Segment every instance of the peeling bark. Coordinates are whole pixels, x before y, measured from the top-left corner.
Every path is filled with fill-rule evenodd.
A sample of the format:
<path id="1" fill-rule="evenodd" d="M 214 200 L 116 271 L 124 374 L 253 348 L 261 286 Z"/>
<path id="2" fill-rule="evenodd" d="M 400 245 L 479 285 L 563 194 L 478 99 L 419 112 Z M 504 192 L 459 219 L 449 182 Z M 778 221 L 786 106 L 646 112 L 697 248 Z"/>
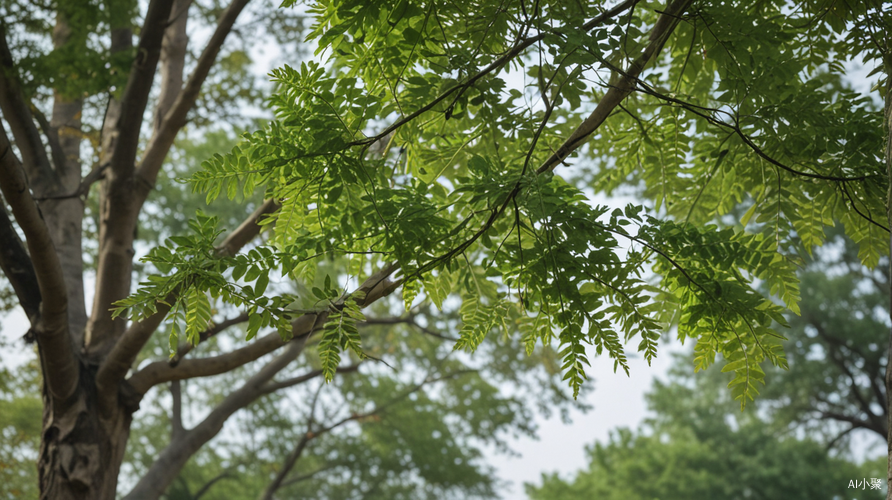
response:
<path id="1" fill-rule="evenodd" d="M 134 398 L 122 398 L 122 403 L 110 414 L 101 417 L 97 407 L 97 394 L 90 371 L 81 365 L 80 389 L 73 400 L 60 405 L 44 398 L 44 422 L 38 466 L 41 496 L 41 500 L 113 500 L 116 496 L 118 474 L 124 455 L 133 413 L 137 407 Z"/>

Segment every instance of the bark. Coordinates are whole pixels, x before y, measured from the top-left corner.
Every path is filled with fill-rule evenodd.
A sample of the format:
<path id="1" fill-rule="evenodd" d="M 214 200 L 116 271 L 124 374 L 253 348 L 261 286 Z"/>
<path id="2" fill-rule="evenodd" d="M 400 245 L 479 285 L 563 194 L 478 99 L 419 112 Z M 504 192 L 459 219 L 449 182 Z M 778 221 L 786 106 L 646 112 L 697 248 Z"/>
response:
<path id="1" fill-rule="evenodd" d="M 74 400 L 61 407 L 51 401 L 44 400 L 44 422 L 38 466 L 41 496 L 41 500 L 114 500 L 116 493 L 118 476 L 128 438 L 133 413 L 136 409 L 136 399 L 124 397 L 111 413 L 99 411 L 97 395 L 89 370 L 81 370 L 80 390 L 76 392 Z"/>
<path id="2" fill-rule="evenodd" d="M 0 109 L 9 125 L 17 146 L 22 156 L 21 160 L 31 188 L 41 194 L 50 192 L 56 188 L 56 179 L 38 130 L 34 122 L 29 106 L 17 77 L 17 70 L 7 42 L 6 25 L 0 22 Z"/>
<path id="3" fill-rule="evenodd" d="M 78 370 L 68 329 L 67 294 L 60 263 L 51 238 L 37 205 L 33 199 L 21 164 L 15 156 L 5 132 L 0 122 L 0 190 L 11 208 L 14 217 L 25 236 L 42 299 L 37 317 L 32 318 L 32 329 L 36 334 L 44 376 L 52 400 L 59 402 L 67 401 L 75 392 L 78 379 Z"/>
<path id="4" fill-rule="evenodd" d="M 139 210 L 151 187 L 138 181 L 133 175 L 139 144 L 139 134 L 160 55 L 165 26 L 170 15 L 173 0 L 152 0 L 149 4 L 135 59 L 132 63 L 127 83 L 119 104 L 110 108 L 106 118 L 106 126 L 110 126 L 103 146 L 112 148 L 107 154 L 108 169 L 101 186 L 99 244 L 95 296 L 86 335 L 87 351 L 93 357 L 100 357 L 111 349 L 114 342 L 125 330 L 126 323 L 123 317 L 111 318 L 110 305 L 129 296 L 134 252 L 133 246 Z"/>
<path id="5" fill-rule="evenodd" d="M 82 226 L 85 204 L 80 195 L 55 199 L 50 198 L 40 202 L 40 207 L 59 257 L 68 295 L 69 330 L 77 346 L 81 345 L 87 319 L 84 292 L 83 273 Z M 45 132 L 54 152 L 54 169 L 57 180 L 56 191 L 65 193 L 78 192 L 81 181 L 81 168 L 80 161 L 82 100 L 62 95 L 57 92 L 54 96 L 52 116 Z M 59 48 L 69 42 L 70 30 L 66 19 L 59 13 L 53 35 L 54 47 Z"/>
<path id="6" fill-rule="evenodd" d="M 30 258 L 9 217 L 4 201 L 0 198 L 0 241 L 4 242 L 0 250 L 0 268 L 10 283 L 21 306 L 29 319 L 35 318 L 39 311 L 41 297 L 37 278 Z"/>
<path id="7" fill-rule="evenodd" d="M 186 123 L 187 114 L 192 108 L 199 95 L 202 86 L 214 64 L 224 42 L 241 12 L 250 0 L 233 0 L 221 16 L 214 33 L 199 58 L 195 68 L 185 86 L 165 113 L 148 144 L 146 151 L 138 170 L 138 178 L 149 185 L 154 185 L 161 167 L 179 131 Z"/>
<path id="8" fill-rule="evenodd" d="M 173 105 L 176 98 L 182 88 L 186 53 L 189 38 L 186 31 L 188 18 L 188 11 L 193 0 L 174 0 L 170 17 L 170 25 L 165 32 L 163 37 L 160 67 L 161 90 L 157 101 L 153 126 L 153 133 L 157 133 L 162 127 L 164 117 Z"/>

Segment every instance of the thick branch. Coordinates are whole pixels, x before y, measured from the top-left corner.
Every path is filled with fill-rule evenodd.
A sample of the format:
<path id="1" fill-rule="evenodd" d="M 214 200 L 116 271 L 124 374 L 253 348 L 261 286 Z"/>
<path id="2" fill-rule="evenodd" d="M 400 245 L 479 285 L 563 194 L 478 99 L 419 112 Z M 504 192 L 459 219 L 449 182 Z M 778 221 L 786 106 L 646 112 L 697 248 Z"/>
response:
<path id="1" fill-rule="evenodd" d="M 115 344 L 108 356 L 101 364 L 96 376 L 96 384 L 102 396 L 100 403 L 100 408 L 111 409 L 118 392 L 113 388 L 128 372 L 142 347 L 156 330 L 170 309 L 170 304 L 174 302 L 175 297 L 171 296 L 164 303 L 160 302 L 157 305 L 157 312 L 151 316 L 130 326 Z"/>
<path id="2" fill-rule="evenodd" d="M 41 301 L 41 296 L 38 281 L 30 258 L 12 223 L 6 210 L 4 201 L 0 198 L 0 240 L 3 244 L 0 248 L 0 268 L 12 286 L 20 304 L 28 318 L 36 319 Z"/>
<path id="3" fill-rule="evenodd" d="M 133 169 L 139 145 L 139 134 L 149 95 L 160 56 L 163 37 L 174 0 L 152 0 L 149 4 L 140 36 L 135 59 L 132 64 L 127 83 L 120 102 L 120 113 L 116 122 L 117 138 L 111 158 L 111 168 L 118 175 L 128 178 Z"/>
<path id="4" fill-rule="evenodd" d="M 155 116 L 153 126 L 153 133 L 157 133 L 161 127 L 163 119 L 172 107 L 177 96 L 182 89 L 186 52 L 188 41 L 187 30 L 188 12 L 193 0 L 174 0 L 171 13 L 170 23 L 165 32 L 163 38 L 160 67 L 161 87 L 155 110 Z"/>
<path id="5" fill-rule="evenodd" d="M 6 24 L 0 21 L 0 107 L 6 120 L 9 124 L 17 146 L 21 153 L 24 166 L 30 181 L 35 188 L 43 191 L 56 184 L 56 178 L 45 149 L 20 85 L 15 75 L 17 74 L 14 61 L 7 42 Z"/>
<path id="6" fill-rule="evenodd" d="M 134 325 L 124 332 L 102 366 L 115 367 L 114 371 L 110 371 L 105 375 L 112 377 L 103 381 L 110 384 L 114 377 L 123 378 L 141 348 L 148 340 L 163 320 L 170 308 L 164 304 L 159 304 L 157 312 L 142 322 Z M 233 255 L 259 233 L 260 227 L 257 223 L 261 217 L 276 210 L 279 206 L 275 201 L 269 200 L 262 205 L 244 222 L 218 247 L 218 255 Z M 156 362 L 141 370 L 142 375 L 131 377 L 130 381 L 140 387 L 139 392 L 143 393 L 156 384 L 168 381 L 187 378 L 194 376 L 208 376 L 201 373 L 215 374 L 223 372 L 213 372 L 208 362 L 196 375 L 180 377 L 173 376 L 171 370 L 177 366 L 160 367 L 160 362 Z M 279 335 L 273 333 L 265 345 L 270 349 L 244 362 L 249 362 L 280 347 L 283 343 L 274 343 Z M 166 302 L 172 303 L 174 296 Z M 261 343 L 258 341 L 251 345 Z"/>
<path id="7" fill-rule="evenodd" d="M 155 385 L 169 381 L 218 375 L 244 365 L 272 352 L 286 344 L 277 332 L 273 332 L 264 336 L 257 340 L 233 351 L 224 354 L 204 358 L 184 359 L 173 367 L 166 361 L 156 361 L 144 367 L 127 380 L 139 394 L 143 394 Z M 299 317 L 293 324 L 293 334 L 294 338 L 309 336 L 324 323 L 324 317 L 309 314 Z"/>
<path id="8" fill-rule="evenodd" d="M 133 375 L 127 380 L 138 393 L 143 394 L 155 385 L 170 381 L 221 374 L 260 358 L 286 344 L 277 333 L 270 333 L 250 344 L 225 354 L 204 358 L 182 360 L 175 367 L 166 361 L 155 361 Z M 397 270 L 396 264 L 391 264 L 367 279 L 356 291 L 366 294 L 360 306 L 364 307 L 389 294 L 396 288 L 396 284 L 387 278 Z M 304 314 L 292 322 L 292 338 L 307 337 L 322 326 L 327 318 L 327 312 Z"/>
<path id="9" fill-rule="evenodd" d="M 12 213 L 25 236 L 33 267 L 42 299 L 37 324 L 33 326 L 36 333 L 46 380 L 51 394 L 59 400 L 65 400 L 75 392 L 78 382 L 78 368 L 68 330 L 68 297 L 61 265 L 52 240 L 35 201 L 32 197 L 21 165 L 15 156 L 5 131 L 0 123 L 0 190 L 12 209 Z"/>
<path id="10" fill-rule="evenodd" d="M 99 224 L 99 248 L 95 278 L 96 285 L 92 311 L 85 333 L 86 355 L 97 360 L 105 355 L 120 338 L 126 327 L 125 318 L 112 318 L 110 306 L 130 295 L 134 253 L 133 245 L 140 208 L 150 191 L 149 187 L 133 177 L 136 156 L 140 145 L 139 136 L 161 49 L 162 40 L 173 0 L 152 0 L 149 4 L 135 57 L 130 69 L 127 83 L 120 100 L 110 99 L 103 128 L 101 166 L 108 165 L 100 193 Z M 116 42 L 113 31 L 113 49 Z"/>
<path id="11" fill-rule="evenodd" d="M 138 169 L 138 175 L 148 184 L 153 185 L 164 160 L 179 131 L 186 123 L 187 115 L 194 105 L 199 95 L 202 86 L 214 64 L 224 42 L 231 30 L 237 18 L 245 6 L 251 0 L 233 0 L 220 18 L 216 29 L 201 55 L 191 76 L 171 107 L 164 116 L 149 143 L 142 161 Z"/>
<path id="12" fill-rule="evenodd" d="M 282 353 L 270 362 L 249 379 L 238 389 L 231 393 L 197 426 L 185 432 L 181 439 L 170 443 L 162 452 L 146 473 L 125 498 L 125 500 L 157 500 L 177 476 L 189 458 L 220 431 L 227 419 L 240 409 L 246 407 L 263 394 L 260 388 L 300 355 L 308 337 L 304 335 L 289 343 Z"/>

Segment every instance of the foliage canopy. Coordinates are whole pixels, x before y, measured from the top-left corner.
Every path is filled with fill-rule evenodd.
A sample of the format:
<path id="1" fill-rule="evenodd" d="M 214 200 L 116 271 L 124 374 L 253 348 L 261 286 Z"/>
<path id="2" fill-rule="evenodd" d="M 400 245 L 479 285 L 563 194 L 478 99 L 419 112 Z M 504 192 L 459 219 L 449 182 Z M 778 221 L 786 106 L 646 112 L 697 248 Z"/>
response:
<path id="1" fill-rule="evenodd" d="M 173 289 L 181 291 L 174 310 L 186 312 L 186 336 L 207 326 L 205 293 L 250 310 L 249 339 L 261 326 L 276 326 L 287 337 L 294 297 L 264 295 L 271 273 L 299 277 L 321 259 L 344 256 L 350 259 L 350 275 L 360 281 L 382 267 L 401 276 L 387 291 L 401 284 L 407 308 L 422 294 L 440 306 L 450 290 L 460 291 L 464 325 L 456 347 L 474 351 L 486 335 L 516 321 L 526 347 L 558 341 L 565 376 L 575 393 L 585 380 L 586 343 L 613 359 L 617 368 L 628 369 L 623 344 L 634 338 L 648 361 L 656 355 L 658 337 L 669 325 L 676 325 L 680 339 L 696 339 L 696 369 L 707 368 L 721 354 L 737 400 L 753 399 L 764 376 L 762 363 L 787 366 L 774 324 L 785 325 L 784 307 L 798 313 L 797 250 L 822 244 L 824 227 L 839 219 L 859 246 L 863 264 L 875 267 L 886 249 L 882 117 L 872 100 L 848 89 L 842 79 L 846 60 L 880 61 L 883 49 L 873 38 L 889 15 L 878 6 L 803 2 L 790 12 L 786 2 L 764 2 L 747 7 L 678 0 L 667 5 L 628 1 L 609 8 L 562 2 L 504 5 L 487 2 L 321 2 L 310 9 L 317 59 L 273 71 L 275 119 L 224 155 L 214 155 L 190 181 L 211 200 L 262 191 L 281 206 L 262 223 L 271 226 L 267 244 L 244 255 L 221 259 L 214 256 L 215 220 L 199 217 L 192 236 L 172 240 L 145 257 L 163 272 L 118 306 L 138 319 L 146 318 Z M 331 310 L 323 354 L 330 375 L 342 348 L 363 353 L 354 325 L 360 315 L 347 303 L 363 301 L 336 287 L 315 291 L 317 313 Z M 620 210 L 592 204 L 570 179 L 583 173 L 592 187 L 612 191 L 632 179 L 642 179 L 656 216 L 633 204 Z M 750 206 L 737 228 L 723 228 L 710 222 L 742 203 Z M 566 165 L 569 154 L 588 141 L 580 154 L 593 158 L 588 174 Z M 765 282 L 783 306 L 753 291 L 753 282 Z M 643 277 L 650 268 L 661 277 L 657 285 Z"/>

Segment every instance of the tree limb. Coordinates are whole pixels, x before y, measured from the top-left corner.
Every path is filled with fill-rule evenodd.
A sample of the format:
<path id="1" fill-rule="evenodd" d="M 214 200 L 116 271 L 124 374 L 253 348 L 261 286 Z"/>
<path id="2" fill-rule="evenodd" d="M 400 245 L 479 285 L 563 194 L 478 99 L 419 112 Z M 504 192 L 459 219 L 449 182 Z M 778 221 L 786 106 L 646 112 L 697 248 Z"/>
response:
<path id="1" fill-rule="evenodd" d="M 119 379 L 124 377 L 135 359 L 139 351 L 158 327 L 171 308 L 165 304 L 159 304 L 157 312 L 139 323 L 133 325 L 125 331 L 103 363 L 110 368 L 104 372 L 100 367 L 100 374 L 111 378 L 102 378 L 103 383 L 110 383 L 115 377 Z M 262 205 L 228 237 L 218 249 L 218 255 L 233 255 L 259 233 L 260 227 L 257 223 L 260 217 L 277 209 L 279 205 L 273 200 L 269 200 Z M 177 379 L 177 378 L 164 378 L 160 373 L 170 374 L 171 367 L 163 368 L 156 362 L 140 371 L 143 375 L 131 377 L 130 382 L 142 388 L 137 391 L 142 394 L 155 384 Z M 272 333 L 267 341 L 269 350 L 258 355 L 259 357 L 280 347 L 283 343 L 274 343 L 278 336 Z M 171 297 L 166 303 L 174 302 L 176 297 Z M 204 374 L 208 367 L 199 371 Z M 97 382 L 101 379 L 97 373 Z M 253 361 L 256 357 L 245 362 Z"/>
<path id="2" fill-rule="evenodd" d="M 157 303 L 157 312 L 141 321 L 133 323 L 118 340 L 100 366 L 96 376 L 96 385 L 99 390 L 100 398 L 100 408 L 111 409 L 118 392 L 113 388 L 128 372 L 142 347 L 156 330 L 171 308 L 170 304 L 175 301 L 175 296 L 171 295 L 166 301 Z"/>
<path id="3" fill-rule="evenodd" d="M 35 200 L 40 201 L 55 200 L 73 198 L 84 196 L 88 194 L 91 186 L 102 177 L 104 170 L 108 167 L 107 163 L 98 165 L 82 179 L 76 190 L 72 192 L 64 194 L 52 195 L 35 197 Z"/>
<path id="4" fill-rule="evenodd" d="M 199 95 L 202 86 L 214 64 L 224 42 L 240 13 L 250 0 L 234 0 L 221 16 L 216 29 L 198 60 L 197 64 L 185 86 L 179 93 L 169 110 L 165 113 L 148 145 L 144 156 L 138 168 L 137 175 L 150 185 L 154 185 L 163 162 L 179 131 L 186 123 L 187 115 L 194 105 Z"/>
<path id="5" fill-rule="evenodd" d="M 50 125 L 49 121 L 43 113 L 31 103 L 28 110 L 32 112 L 34 118 L 37 122 L 46 139 L 49 146 L 53 163 L 58 171 L 64 171 L 67 163 L 65 153 L 59 139 L 58 130 Z"/>
<path id="6" fill-rule="evenodd" d="M 22 166 L 15 156 L 5 131 L 0 122 L 0 190 L 11 208 L 14 217 L 25 236 L 42 300 L 39 309 L 38 319 L 33 327 L 36 333 L 43 368 L 50 394 L 58 400 L 64 401 L 74 394 L 78 384 L 79 371 L 68 329 L 68 295 L 61 265 L 47 227 L 43 220 L 36 202 L 32 199 Z"/>
<path id="7" fill-rule="evenodd" d="M 56 175 L 52 168 L 39 132 L 34 123 L 32 115 L 16 76 L 17 72 L 13 58 L 8 45 L 5 23 L 0 22 L 0 107 L 6 120 L 9 124 L 17 146 L 22 155 L 23 164 L 31 185 L 42 192 L 50 189 L 57 184 Z"/>
<path id="8" fill-rule="evenodd" d="M 543 173 L 553 169 L 562 162 L 574 151 L 585 143 L 586 138 L 593 134 L 620 103 L 633 91 L 637 78 L 648 64 L 659 52 L 680 20 L 680 16 L 692 0 L 671 0 L 656 22 L 651 32 L 648 44 L 641 55 L 630 64 L 617 83 L 609 88 L 594 110 L 576 129 L 552 155 L 542 163 L 536 172 Z"/>
<path id="9" fill-rule="evenodd" d="M 0 268 L 12 286 L 20 304 L 28 318 L 34 320 L 39 312 L 41 297 L 38 281 L 31 260 L 10 219 L 5 207 L 5 202 L 0 197 L 0 241 L 4 242 L 0 250 Z"/>
<path id="10" fill-rule="evenodd" d="M 248 363 L 276 350 L 287 343 L 277 333 L 273 332 L 245 346 L 225 354 L 205 358 L 185 359 L 172 367 L 168 361 L 155 361 L 131 376 L 128 381 L 138 394 L 144 394 L 155 385 L 166 382 L 221 374 Z M 364 293 L 365 297 L 360 306 L 365 307 L 396 289 L 398 283 L 391 282 L 388 278 L 399 267 L 395 264 L 390 264 L 370 277 L 355 291 Z M 141 327 L 132 334 L 134 342 L 123 342 L 125 335 L 105 362 L 110 365 L 110 360 L 116 359 L 125 352 L 123 345 L 130 345 L 128 361 L 117 365 L 117 371 L 128 369 L 139 350 L 134 346 L 144 344 L 151 332 Z M 322 327 L 328 315 L 324 312 L 303 314 L 292 322 L 292 338 L 307 337 Z M 149 318 L 157 318 L 157 324 L 154 320 L 149 326 L 154 330 L 163 318 L 162 309 L 159 305 L 159 312 Z"/>
<path id="11" fill-rule="evenodd" d="M 833 420 L 850 423 L 855 427 L 871 430 L 885 437 L 886 435 L 886 428 L 878 428 L 871 422 L 844 414 L 833 412 L 823 411 L 819 413 L 820 418 Z"/>
<path id="12" fill-rule="evenodd" d="M 272 393 L 283 389 L 292 387 L 304 383 L 320 376 L 323 374 L 322 370 L 314 370 L 306 374 L 279 381 L 271 381 L 262 387 L 261 390 L 264 395 Z M 358 371 L 360 364 L 358 363 L 350 366 L 336 368 L 336 372 L 341 374 L 350 373 Z"/>
<path id="13" fill-rule="evenodd" d="M 221 480 L 232 477 L 232 472 L 229 470 L 225 470 L 213 478 L 200 488 L 195 494 L 192 498 L 194 500 L 198 500 L 205 494 L 209 491 L 211 487 Z"/>
<path id="14" fill-rule="evenodd" d="M 185 431 L 182 418 L 182 392 L 181 383 L 178 379 L 170 383 L 170 391 L 172 399 L 171 419 L 171 441 L 175 441 L 179 439 Z"/>
<path id="15" fill-rule="evenodd" d="M 139 135 L 143 117 L 148 101 L 160 55 L 162 42 L 166 24 L 169 17 L 174 0 L 151 0 L 148 7 L 137 47 L 136 57 L 132 63 L 127 83 L 120 102 L 120 111 L 115 128 L 118 136 L 115 142 L 111 158 L 111 169 L 119 176 L 129 178 L 133 170 L 139 145 Z"/>
<path id="16" fill-rule="evenodd" d="M 263 227 L 258 224 L 262 218 L 273 213 L 282 206 L 274 199 L 270 199 L 264 201 L 258 208 L 233 231 L 229 233 L 223 241 L 216 248 L 217 255 L 223 257 L 230 257 L 236 255 L 245 245 L 256 237 L 260 232 Z"/>
<path id="17" fill-rule="evenodd" d="M 359 327 L 366 326 L 405 324 L 409 325 L 428 335 L 441 339 L 455 342 L 459 340 L 458 338 L 442 334 L 427 327 L 422 326 L 414 320 L 414 315 L 407 317 L 381 318 L 368 318 L 363 322 L 358 324 Z"/>
<path id="18" fill-rule="evenodd" d="M 192 4 L 192 0 L 174 0 L 168 25 L 163 37 L 160 65 L 160 72 L 161 88 L 156 104 L 153 128 L 153 133 L 157 134 L 163 124 L 163 119 L 171 108 L 182 87 L 188 40 L 187 30 L 188 10 Z"/>
<path id="19" fill-rule="evenodd" d="M 317 429 L 312 429 L 313 419 L 312 412 L 308 424 L 308 431 L 301 439 L 285 461 L 273 480 L 267 487 L 261 496 L 261 500 L 272 500 L 274 493 L 285 484 L 285 480 L 296 464 L 309 441 L 317 438 L 351 421 L 359 421 L 380 414 L 388 408 L 402 401 L 412 394 L 422 389 L 425 385 L 455 377 L 476 370 L 458 370 L 452 373 L 433 378 L 429 376 L 416 385 L 367 412 L 361 413 L 354 413 L 328 426 Z"/>
<path id="20" fill-rule="evenodd" d="M 296 338 L 275 358 L 257 372 L 240 387 L 228 395 L 203 421 L 193 428 L 185 432 L 181 439 L 170 443 L 161 453 L 146 473 L 124 498 L 126 500 L 157 500 L 177 476 L 189 458 L 220 431 L 227 419 L 240 409 L 246 407 L 262 395 L 260 388 L 301 354 L 308 335 Z"/>
<path id="21" fill-rule="evenodd" d="M 258 359 L 263 356 L 272 352 L 286 344 L 277 332 L 272 332 L 251 343 L 227 353 L 203 358 L 185 359 L 173 367 L 166 361 L 156 361 L 146 366 L 130 377 L 128 381 L 139 394 L 144 394 L 155 385 L 169 381 L 216 375 L 224 373 Z M 300 317 L 293 322 L 293 338 L 306 337 L 321 328 L 328 314 L 316 315 L 307 314 Z"/>

